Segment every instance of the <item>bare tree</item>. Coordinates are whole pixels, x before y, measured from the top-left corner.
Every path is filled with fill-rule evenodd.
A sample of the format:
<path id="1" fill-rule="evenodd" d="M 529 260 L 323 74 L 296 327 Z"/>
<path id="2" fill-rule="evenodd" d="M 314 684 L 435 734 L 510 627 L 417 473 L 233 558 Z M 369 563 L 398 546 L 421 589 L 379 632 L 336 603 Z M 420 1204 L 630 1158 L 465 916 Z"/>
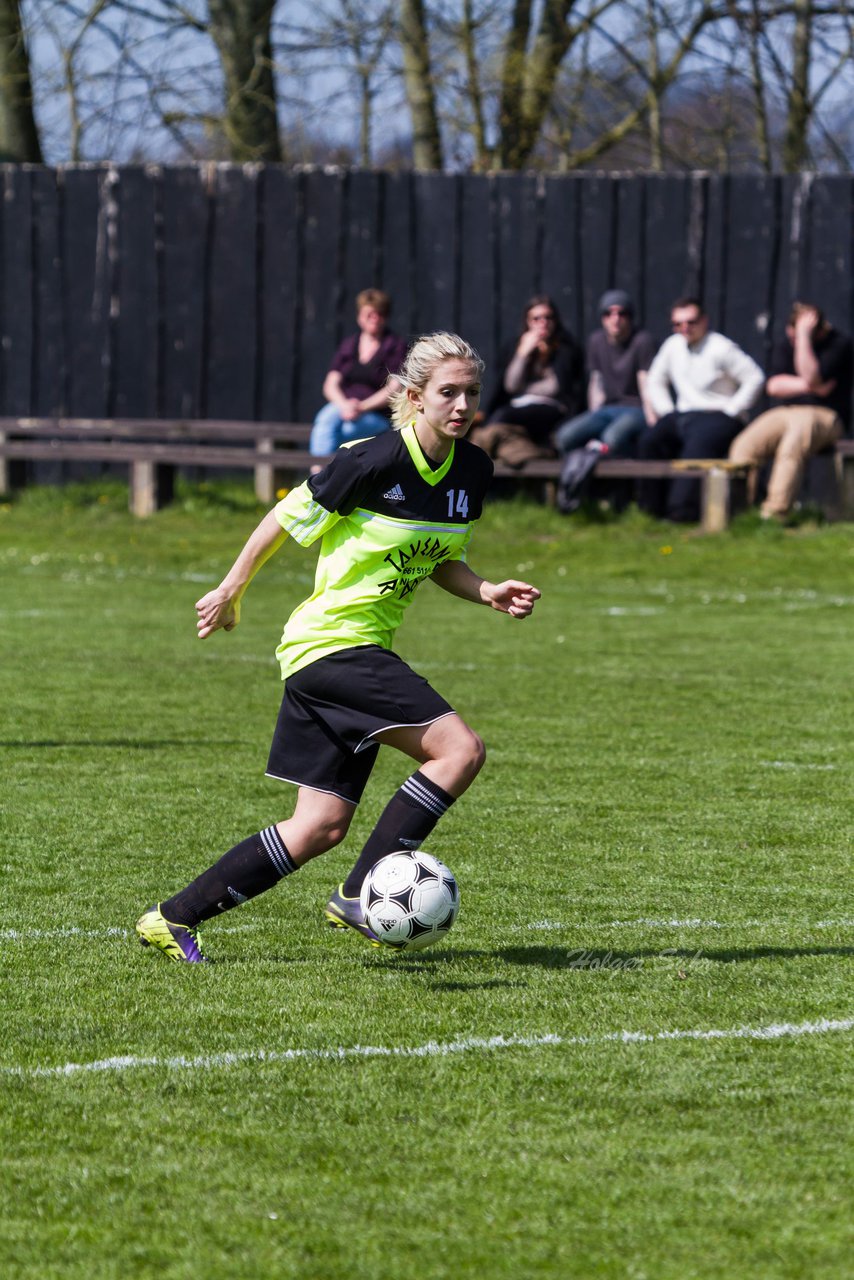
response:
<path id="1" fill-rule="evenodd" d="M 271 37 L 271 23 L 275 0 L 208 0 L 210 35 L 217 49 L 222 66 L 224 86 L 223 130 L 228 143 L 230 157 L 235 160 L 278 161 L 282 159 L 277 120 L 277 105 Z"/>
<path id="2" fill-rule="evenodd" d="M 276 112 L 277 104 L 270 30 L 274 0 L 137 0 L 20 0 L 26 29 L 41 36 L 40 45 L 53 51 L 37 70 L 36 91 L 53 135 L 63 138 L 63 158 L 79 160 L 143 154 L 163 156 L 165 138 L 172 140 L 179 154 L 194 154 L 205 137 L 220 136 L 226 154 L 235 159 L 280 159 Z"/>
<path id="3" fill-rule="evenodd" d="M 25 162 L 42 163 L 42 153 L 40 140 L 33 109 L 33 98 L 28 51 L 22 24 L 19 0 L 0 0 L 0 160 L 7 162 Z"/>
<path id="4" fill-rule="evenodd" d="M 442 146 L 438 120 L 436 86 L 431 69 L 430 45 L 424 0 L 401 0 L 399 35 L 401 46 L 406 93 L 412 121 L 413 145 L 413 162 L 416 169 L 441 169 L 443 164 Z"/>
<path id="5" fill-rule="evenodd" d="M 223 157 L 264 161 L 283 159 L 281 136 L 288 138 L 288 158 L 370 164 L 383 153 L 421 169 L 553 167 L 568 171 L 606 162 L 660 170 L 694 163 L 790 171 L 816 164 L 850 170 L 854 162 L 847 106 L 854 97 L 854 14 L 848 0 L 398 0 L 148 0 L 0 0 L 0 88 L 3 110 L 16 103 L 17 124 L 26 124 L 27 82 L 19 60 L 27 51 L 20 32 L 39 53 L 32 69 L 42 147 L 55 159 Z M 715 110 L 696 116 L 697 147 L 678 119 L 693 83 L 712 92 Z M 32 131 L 12 141 L 10 116 L 2 119 L 10 154 L 35 154 Z"/>
<path id="6" fill-rule="evenodd" d="M 755 103 L 757 143 L 764 168 L 769 171 L 776 167 L 792 174 L 814 165 L 816 155 L 830 153 L 840 168 L 849 169 L 854 161 L 854 154 L 833 140 L 833 130 L 821 116 L 825 103 L 832 118 L 844 103 L 849 102 L 854 88 L 854 13 L 844 0 L 840 2 L 816 0 L 781 0 L 777 3 L 764 3 L 760 0 L 731 0 L 729 7 L 732 19 L 747 40 L 750 79 Z M 775 138 L 770 122 L 771 116 L 782 113 L 785 119 L 782 136 Z"/>
<path id="7" fill-rule="evenodd" d="M 391 66 L 390 50 L 397 27 L 397 7 L 392 0 L 331 0 L 313 5 L 310 12 L 298 21 L 281 22 L 276 29 L 276 49 L 279 66 L 288 69 L 286 97 L 303 123 L 313 121 L 318 129 L 329 119 L 345 122 L 345 127 L 336 129 L 340 142 L 331 146 L 351 155 L 352 160 L 367 168 L 373 163 L 376 102 L 397 69 Z M 318 136 L 314 141 L 326 150 L 330 145 L 329 139 Z M 357 120 L 358 140 L 354 147 L 352 125 Z M 302 87 L 294 93 L 297 82 Z M 301 78 L 295 71 L 301 67 Z"/>

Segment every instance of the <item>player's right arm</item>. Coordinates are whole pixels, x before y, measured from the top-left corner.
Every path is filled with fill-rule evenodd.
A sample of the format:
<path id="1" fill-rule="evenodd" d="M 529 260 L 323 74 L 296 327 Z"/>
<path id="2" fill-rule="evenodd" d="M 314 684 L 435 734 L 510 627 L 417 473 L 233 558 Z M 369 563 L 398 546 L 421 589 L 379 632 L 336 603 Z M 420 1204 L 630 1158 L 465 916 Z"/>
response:
<path id="1" fill-rule="evenodd" d="M 250 536 L 227 575 L 219 585 L 196 602 L 195 607 L 198 615 L 197 630 L 199 638 L 205 638 L 220 628 L 229 631 L 238 624 L 240 617 L 240 604 L 243 594 L 257 571 L 275 552 L 288 535 L 272 510 L 263 519 Z"/>

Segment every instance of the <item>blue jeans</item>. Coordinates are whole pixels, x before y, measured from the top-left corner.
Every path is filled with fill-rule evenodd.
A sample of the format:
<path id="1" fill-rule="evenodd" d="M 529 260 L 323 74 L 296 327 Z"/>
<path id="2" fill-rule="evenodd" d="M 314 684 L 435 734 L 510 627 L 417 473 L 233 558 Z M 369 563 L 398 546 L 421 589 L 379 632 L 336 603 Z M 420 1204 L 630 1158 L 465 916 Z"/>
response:
<path id="1" fill-rule="evenodd" d="M 332 403 L 327 403 L 317 414 L 314 420 L 309 443 L 309 450 L 312 455 L 322 456 L 334 453 L 342 443 L 381 434 L 391 428 L 391 420 L 385 415 L 375 411 L 369 411 L 360 415 L 352 421 L 344 421 L 338 407 Z"/>
<path id="2" fill-rule="evenodd" d="M 562 455 L 583 446 L 593 439 L 598 439 L 607 444 L 612 455 L 620 457 L 633 456 L 635 452 L 635 443 L 645 426 L 645 418 L 642 408 L 615 404 L 603 406 L 599 409 L 581 414 L 561 424 L 554 432 L 555 446 Z"/>

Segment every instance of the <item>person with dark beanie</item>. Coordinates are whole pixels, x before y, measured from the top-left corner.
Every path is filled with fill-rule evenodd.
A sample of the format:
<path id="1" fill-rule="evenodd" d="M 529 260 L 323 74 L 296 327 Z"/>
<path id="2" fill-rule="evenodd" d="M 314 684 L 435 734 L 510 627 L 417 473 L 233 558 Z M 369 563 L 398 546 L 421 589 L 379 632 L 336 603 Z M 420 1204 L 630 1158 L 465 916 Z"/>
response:
<path id="1" fill-rule="evenodd" d="M 513 579 L 495 583 L 482 579 L 466 565 L 466 549 L 492 475 L 492 461 L 465 439 L 479 404 L 483 362 L 471 346 L 454 334 L 434 333 L 416 341 L 396 377 L 401 386 L 392 396 L 393 420 L 398 429 L 343 447 L 323 469 L 292 491 L 261 521 L 221 584 L 196 602 L 200 639 L 239 624 L 241 599 L 255 573 L 289 536 L 305 547 L 320 541 L 314 591 L 290 616 L 277 651 L 285 689 L 267 765 L 267 775 L 298 786 L 294 813 L 239 842 L 185 888 L 148 909 L 135 924 L 140 941 L 180 963 L 205 962 L 197 927 L 266 891 L 344 839 L 382 744 L 393 746 L 419 765 L 390 799 L 349 874 L 324 908 L 328 924 L 378 942 L 360 910 L 359 890 L 370 869 L 389 852 L 418 848 L 445 812 L 471 785 L 485 761 L 484 743 L 443 697 L 391 650 L 394 635 L 418 586 L 428 578 L 451 594 L 519 619 L 529 617 L 540 594 L 533 585 Z"/>

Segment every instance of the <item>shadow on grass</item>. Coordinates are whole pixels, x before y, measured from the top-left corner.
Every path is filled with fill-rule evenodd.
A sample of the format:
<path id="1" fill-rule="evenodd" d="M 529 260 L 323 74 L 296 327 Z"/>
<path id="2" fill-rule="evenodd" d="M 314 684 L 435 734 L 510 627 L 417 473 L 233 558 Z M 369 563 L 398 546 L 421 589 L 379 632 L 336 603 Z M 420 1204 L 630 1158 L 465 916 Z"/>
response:
<path id="1" fill-rule="evenodd" d="M 482 960 L 499 960 L 509 965 L 555 970 L 611 968 L 639 969 L 645 961 L 657 959 L 702 960 L 721 964 L 748 963 L 769 959 L 787 960 L 821 956 L 854 957 L 854 946 L 802 946 L 784 947 L 766 946 L 720 949 L 708 949 L 701 947 L 664 947 L 624 951 L 604 948 L 531 946 L 481 950 L 444 947 L 439 950 L 406 954 L 392 953 L 387 957 L 376 951 L 369 958 L 381 962 L 394 958 L 395 969 L 415 974 L 432 972 L 437 978 L 443 967 L 459 961 Z M 445 981 L 435 984 L 443 989 L 458 989 L 510 985 L 500 980 L 489 979 L 482 982 L 455 982 Z"/>
<path id="2" fill-rule="evenodd" d="M 699 958 L 716 963 L 747 963 L 768 958 L 785 959 L 825 955 L 842 956 L 854 956 L 854 947 L 832 946 L 779 947 L 767 946 L 721 949 L 708 949 L 703 947 L 651 948 L 630 952 L 580 947 L 575 948 L 534 946 L 500 949 L 493 954 L 507 963 L 523 966 L 535 966 L 547 969 L 580 969 L 600 967 L 640 967 L 645 960 L 670 958 L 690 960 Z"/>

